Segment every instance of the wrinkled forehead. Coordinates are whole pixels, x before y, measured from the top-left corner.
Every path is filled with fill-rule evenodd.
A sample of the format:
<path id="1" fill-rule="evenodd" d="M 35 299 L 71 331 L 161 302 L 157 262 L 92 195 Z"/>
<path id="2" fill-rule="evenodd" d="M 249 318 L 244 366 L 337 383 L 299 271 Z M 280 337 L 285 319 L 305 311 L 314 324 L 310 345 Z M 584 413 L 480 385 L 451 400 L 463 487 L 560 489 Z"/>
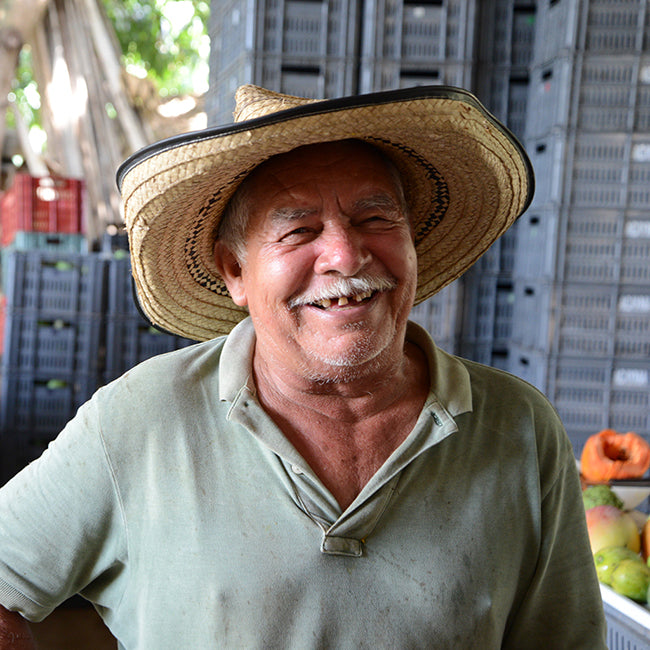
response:
<path id="1" fill-rule="evenodd" d="M 268 199 L 268 191 L 272 191 L 274 179 L 297 184 L 302 181 L 307 185 L 311 182 L 323 182 L 327 176 L 322 172 L 327 172 L 333 184 L 354 181 L 359 182 L 363 181 L 387 184 L 397 197 L 400 208 L 406 213 L 403 184 L 399 171 L 387 155 L 377 147 L 360 140 L 343 140 L 302 146 L 285 153 L 274 156 L 261 164 L 247 177 L 238 190 L 244 190 L 250 197 L 254 195 L 259 198 Z"/>

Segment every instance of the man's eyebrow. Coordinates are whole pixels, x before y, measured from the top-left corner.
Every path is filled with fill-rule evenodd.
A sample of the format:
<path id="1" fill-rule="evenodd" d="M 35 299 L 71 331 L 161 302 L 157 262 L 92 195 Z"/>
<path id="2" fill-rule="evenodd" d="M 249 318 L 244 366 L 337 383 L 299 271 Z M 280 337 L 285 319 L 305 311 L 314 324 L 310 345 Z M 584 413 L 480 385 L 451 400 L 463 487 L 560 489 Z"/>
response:
<path id="1" fill-rule="evenodd" d="M 360 211 L 377 208 L 389 210 L 395 212 L 400 212 L 400 203 L 395 198 L 388 194 L 381 193 L 358 199 L 354 204 L 355 210 Z"/>
<path id="2" fill-rule="evenodd" d="M 280 207 L 271 210 L 268 215 L 273 223 L 289 222 L 298 220 L 314 214 L 316 210 L 312 208 L 281 207 Z"/>

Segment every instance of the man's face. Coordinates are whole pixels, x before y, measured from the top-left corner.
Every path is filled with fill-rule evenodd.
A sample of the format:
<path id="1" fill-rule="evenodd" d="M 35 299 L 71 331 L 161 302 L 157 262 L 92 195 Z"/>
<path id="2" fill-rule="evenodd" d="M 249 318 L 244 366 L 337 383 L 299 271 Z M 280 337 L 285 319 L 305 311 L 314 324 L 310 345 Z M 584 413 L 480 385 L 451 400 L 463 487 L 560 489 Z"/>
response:
<path id="1" fill-rule="evenodd" d="M 248 306 L 257 336 L 256 351 L 317 381 L 344 381 L 358 376 L 366 368 L 402 357 L 405 326 L 415 295 L 417 268 L 411 228 L 402 208 L 401 193 L 385 162 L 371 149 L 349 142 L 309 146 L 272 159 L 256 172 L 249 194 L 249 224 L 245 257 L 238 276 L 227 282 L 236 303 Z"/>

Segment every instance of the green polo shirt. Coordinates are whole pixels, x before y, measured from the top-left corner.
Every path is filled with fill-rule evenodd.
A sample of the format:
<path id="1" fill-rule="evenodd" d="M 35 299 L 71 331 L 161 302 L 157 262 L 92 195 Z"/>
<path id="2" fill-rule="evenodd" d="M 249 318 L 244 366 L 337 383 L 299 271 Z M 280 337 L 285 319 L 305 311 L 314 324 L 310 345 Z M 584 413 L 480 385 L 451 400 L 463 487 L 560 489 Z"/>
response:
<path id="1" fill-rule="evenodd" d="M 250 372 L 255 332 L 247 319 L 227 337 L 150 359 L 98 391 L 44 454 L 0 491 L 0 603 L 38 621 L 76 591 L 92 601 L 124 649 L 285 648 L 517 648 L 605 648 L 605 628 L 599 591 L 588 543 L 578 478 L 570 444 L 553 409 L 538 391 L 506 373 L 454 358 L 435 347 L 424 330 L 410 323 L 407 337 L 426 352 L 430 368 L 431 390 L 415 428 L 344 512 L 257 402 Z"/>

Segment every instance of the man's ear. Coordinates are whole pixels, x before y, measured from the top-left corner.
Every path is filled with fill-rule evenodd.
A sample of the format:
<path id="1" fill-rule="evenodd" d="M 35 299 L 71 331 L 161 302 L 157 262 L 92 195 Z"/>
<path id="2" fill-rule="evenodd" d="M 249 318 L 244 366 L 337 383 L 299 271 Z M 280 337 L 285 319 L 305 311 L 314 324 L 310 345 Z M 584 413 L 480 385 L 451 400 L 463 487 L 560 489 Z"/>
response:
<path id="1" fill-rule="evenodd" d="M 236 256 L 229 247 L 219 240 L 216 240 L 213 251 L 216 266 L 228 289 L 234 302 L 239 306 L 247 306 L 247 301 L 246 293 L 242 276 L 242 268 Z"/>

